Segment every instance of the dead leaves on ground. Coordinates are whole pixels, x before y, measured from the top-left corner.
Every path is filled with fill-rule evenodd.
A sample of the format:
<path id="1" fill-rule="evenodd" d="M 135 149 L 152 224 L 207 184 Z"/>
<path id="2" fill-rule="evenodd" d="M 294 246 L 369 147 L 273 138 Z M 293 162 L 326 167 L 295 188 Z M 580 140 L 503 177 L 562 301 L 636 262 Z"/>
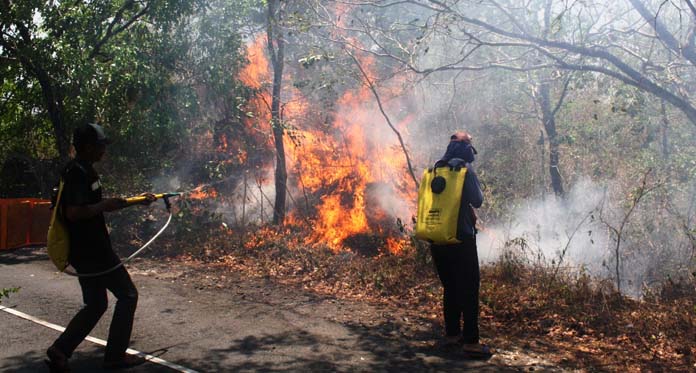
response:
<path id="1" fill-rule="evenodd" d="M 653 370 L 696 371 L 696 298 L 691 294 L 666 299 L 655 297 L 641 301 L 626 298 L 607 290 L 611 286 L 584 276 L 574 277 L 570 274 L 549 279 L 551 272 L 533 268 L 517 268 L 512 282 L 508 268 L 497 267 L 500 263 L 482 266 L 480 319 L 482 334 L 500 347 L 519 346 L 542 353 L 549 359 L 567 366 L 615 371 Z M 368 258 L 352 253 L 334 253 L 326 248 L 306 246 L 301 235 L 268 230 L 262 234 L 248 235 L 244 241 L 214 236 L 203 242 L 196 255 L 181 256 L 180 260 L 196 260 L 254 277 L 271 278 L 280 283 L 299 286 L 310 291 L 330 296 L 391 305 L 411 313 L 409 317 L 441 322 L 441 289 L 432 265 L 411 249 L 399 255 L 384 255 Z"/>

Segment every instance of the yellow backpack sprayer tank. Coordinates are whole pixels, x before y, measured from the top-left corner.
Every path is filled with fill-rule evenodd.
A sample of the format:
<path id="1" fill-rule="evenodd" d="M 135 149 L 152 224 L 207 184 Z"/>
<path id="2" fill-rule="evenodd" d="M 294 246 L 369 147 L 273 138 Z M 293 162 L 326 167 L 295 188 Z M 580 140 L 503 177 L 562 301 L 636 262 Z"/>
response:
<path id="1" fill-rule="evenodd" d="M 456 244 L 462 242 L 457 237 L 457 230 L 460 213 L 463 188 L 467 168 L 454 168 L 447 166 L 445 167 L 431 168 L 424 171 L 419 188 L 418 199 L 418 207 L 416 225 L 416 238 L 440 245 Z"/>

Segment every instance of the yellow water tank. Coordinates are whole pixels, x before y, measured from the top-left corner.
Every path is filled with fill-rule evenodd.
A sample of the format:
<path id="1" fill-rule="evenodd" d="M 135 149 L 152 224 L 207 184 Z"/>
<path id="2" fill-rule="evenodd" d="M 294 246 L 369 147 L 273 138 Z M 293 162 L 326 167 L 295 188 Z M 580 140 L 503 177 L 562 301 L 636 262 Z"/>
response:
<path id="1" fill-rule="evenodd" d="M 440 245 L 454 244 L 462 242 L 457 237 L 457 229 L 463 189 L 467 168 L 454 168 L 446 167 L 433 168 L 425 170 L 421 180 L 418 196 L 418 207 L 416 225 L 416 238 Z"/>

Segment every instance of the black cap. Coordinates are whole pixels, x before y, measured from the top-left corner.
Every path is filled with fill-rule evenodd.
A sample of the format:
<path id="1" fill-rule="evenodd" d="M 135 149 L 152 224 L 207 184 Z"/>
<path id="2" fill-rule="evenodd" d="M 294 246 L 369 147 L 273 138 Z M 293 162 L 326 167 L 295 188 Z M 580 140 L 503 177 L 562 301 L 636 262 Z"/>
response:
<path id="1" fill-rule="evenodd" d="M 73 134 L 73 144 L 76 148 L 84 145 L 91 144 L 95 145 L 110 144 L 111 142 L 106 136 L 103 129 L 100 125 L 93 123 L 88 124 L 79 126 L 80 127 L 76 128 Z"/>

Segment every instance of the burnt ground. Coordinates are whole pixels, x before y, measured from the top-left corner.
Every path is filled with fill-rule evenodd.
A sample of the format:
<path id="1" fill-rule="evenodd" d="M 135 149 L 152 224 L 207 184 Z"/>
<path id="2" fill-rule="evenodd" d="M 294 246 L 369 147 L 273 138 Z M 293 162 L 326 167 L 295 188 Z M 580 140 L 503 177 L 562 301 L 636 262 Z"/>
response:
<path id="1" fill-rule="evenodd" d="M 198 371 L 517 371 L 561 371 L 541 357 L 526 354 L 519 349 L 498 350 L 496 355 L 488 361 L 469 360 L 456 351 L 443 351 L 432 346 L 442 332 L 440 325 L 400 307 L 336 298 L 294 285 L 283 284 L 267 278 L 251 278 L 221 266 L 172 260 L 141 259 L 127 265 L 140 294 L 131 347 Z M 22 249 L 0 253 L 0 287 L 21 287 L 20 291 L 1 301 L 3 305 L 64 327 L 80 305 L 79 287 L 75 279 L 55 271 L 42 249 Z M 44 352 L 58 332 L 0 311 L 0 372 L 31 372 L 45 370 L 43 363 Z M 99 371 L 102 348 L 84 341 L 71 360 L 73 372 Z M 110 298 L 110 308 L 91 335 L 105 339 L 114 299 Z M 130 371 L 166 371 L 170 369 L 149 363 Z M 491 338 L 492 331 L 481 330 L 484 338 Z"/>

